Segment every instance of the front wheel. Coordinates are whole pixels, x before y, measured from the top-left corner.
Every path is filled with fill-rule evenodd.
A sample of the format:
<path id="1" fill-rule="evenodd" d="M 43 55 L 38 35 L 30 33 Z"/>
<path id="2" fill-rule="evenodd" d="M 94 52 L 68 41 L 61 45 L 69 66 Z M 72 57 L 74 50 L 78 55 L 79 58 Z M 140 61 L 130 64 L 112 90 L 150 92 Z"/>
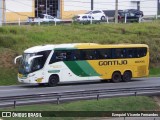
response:
<path id="1" fill-rule="evenodd" d="M 122 79 L 124 82 L 128 82 L 131 81 L 132 75 L 130 71 L 126 71 L 126 73 L 125 71 L 122 77 Z"/>
<path id="2" fill-rule="evenodd" d="M 112 82 L 117 83 L 122 81 L 120 72 L 114 72 L 112 76 Z"/>
<path id="3" fill-rule="evenodd" d="M 48 84 L 49 87 L 52 87 L 57 85 L 59 81 L 59 79 L 58 75 L 53 75 L 51 76 L 50 76 Z"/>
<path id="4" fill-rule="evenodd" d="M 101 19 L 103 22 L 105 20 L 105 16 L 102 16 Z"/>

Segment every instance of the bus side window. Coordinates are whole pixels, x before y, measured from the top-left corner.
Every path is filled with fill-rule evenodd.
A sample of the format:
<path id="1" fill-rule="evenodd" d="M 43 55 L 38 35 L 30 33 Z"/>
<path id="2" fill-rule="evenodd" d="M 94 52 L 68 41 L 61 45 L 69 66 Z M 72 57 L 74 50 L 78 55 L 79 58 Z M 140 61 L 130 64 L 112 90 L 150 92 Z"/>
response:
<path id="1" fill-rule="evenodd" d="M 96 50 L 83 50 L 82 53 L 83 57 L 84 56 L 83 60 L 93 60 L 97 59 L 96 54 Z"/>
<path id="2" fill-rule="evenodd" d="M 61 61 L 67 60 L 66 59 L 66 52 L 64 51 L 57 51 L 55 54 L 55 60 L 56 62 Z"/>
<path id="3" fill-rule="evenodd" d="M 67 54 L 61 51 L 57 51 L 59 50 L 55 51 L 54 52 L 49 63 L 49 64 L 53 64 L 52 63 L 64 60 L 66 57 L 66 55 L 64 54 Z"/>
<path id="4" fill-rule="evenodd" d="M 36 59 L 36 60 L 40 66 L 40 68 L 43 68 L 46 61 L 51 51 L 49 50 L 46 51 L 38 52 L 37 55 L 44 55 L 41 57 Z"/>
<path id="5" fill-rule="evenodd" d="M 126 56 L 126 50 L 122 48 L 118 48 L 116 49 L 115 50 L 115 58 L 125 58 Z"/>
<path id="6" fill-rule="evenodd" d="M 75 60 L 81 60 L 81 57 L 80 50 L 74 50 L 73 53 L 72 59 Z"/>
<path id="7" fill-rule="evenodd" d="M 134 57 L 137 58 L 143 57 L 146 56 L 147 52 L 147 48 L 135 48 L 134 51 Z"/>
<path id="8" fill-rule="evenodd" d="M 66 53 L 66 61 L 72 61 L 73 59 L 72 60 L 73 55 L 73 51 L 71 50 L 67 50 Z"/>
<path id="9" fill-rule="evenodd" d="M 100 49 L 98 50 L 97 51 L 97 57 L 100 59 L 107 59 L 111 58 L 111 49 Z"/>
<path id="10" fill-rule="evenodd" d="M 134 58 L 134 49 L 132 48 L 127 48 L 126 50 L 127 54 L 127 58 Z"/>
<path id="11" fill-rule="evenodd" d="M 138 48 L 137 51 L 138 57 L 142 57 L 146 56 L 147 52 L 147 48 Z"/>

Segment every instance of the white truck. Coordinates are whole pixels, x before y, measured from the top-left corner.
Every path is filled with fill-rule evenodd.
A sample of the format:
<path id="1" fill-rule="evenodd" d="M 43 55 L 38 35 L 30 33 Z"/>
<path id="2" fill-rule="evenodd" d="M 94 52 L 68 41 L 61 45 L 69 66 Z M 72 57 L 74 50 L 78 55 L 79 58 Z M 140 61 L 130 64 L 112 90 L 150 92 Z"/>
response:
<path id="1" fill-rule="evenodd" d="M 31 23 L 45 22 L 60 22 L 61 20 L 54 17 L 50 15 L 46 14 L 42 14 L 39 18 L 32 17 L 28 17 L 28 22 Z"/>

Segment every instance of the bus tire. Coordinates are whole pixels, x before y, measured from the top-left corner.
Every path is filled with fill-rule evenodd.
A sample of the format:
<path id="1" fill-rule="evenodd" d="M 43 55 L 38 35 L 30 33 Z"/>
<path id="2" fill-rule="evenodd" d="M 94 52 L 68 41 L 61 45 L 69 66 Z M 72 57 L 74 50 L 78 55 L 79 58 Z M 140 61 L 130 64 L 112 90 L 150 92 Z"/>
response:
<path id="1" fill-rule="evenodd" d="M 121 74 L 121 73 L 117 71 L 118 72 L 114 72 L 112 75 L 112 82 L 117 83 L 122 81 Z"/>
<path id="2" fill-rule="evenodd" d="M 56 86 L 58 84 L 59 80 L 59 79 L 58 75 L 51 75 L 48 82 L 48 86 L 51 87 Z"/>
<path id="3" fill-rule="evenodd" d="M 131 81 L 132 75 L 131 71 L 125 71 L 122 77 L 122 79 L 124 82 L 128 82 Z"/>

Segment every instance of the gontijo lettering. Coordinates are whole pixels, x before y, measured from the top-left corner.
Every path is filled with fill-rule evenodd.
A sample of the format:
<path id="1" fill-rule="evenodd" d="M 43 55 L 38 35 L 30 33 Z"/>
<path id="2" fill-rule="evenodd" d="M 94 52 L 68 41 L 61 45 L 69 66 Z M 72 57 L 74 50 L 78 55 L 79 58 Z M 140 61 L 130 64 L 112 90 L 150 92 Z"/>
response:
<path id="1" fill-rule="evenodd" d="M 126 60 L 117 61 L 119 60 L 113 60 L 115 61 L 101 61 L 99 62 L 99 66 L 113 65 L 125 65 L 129 62 Z"/>

